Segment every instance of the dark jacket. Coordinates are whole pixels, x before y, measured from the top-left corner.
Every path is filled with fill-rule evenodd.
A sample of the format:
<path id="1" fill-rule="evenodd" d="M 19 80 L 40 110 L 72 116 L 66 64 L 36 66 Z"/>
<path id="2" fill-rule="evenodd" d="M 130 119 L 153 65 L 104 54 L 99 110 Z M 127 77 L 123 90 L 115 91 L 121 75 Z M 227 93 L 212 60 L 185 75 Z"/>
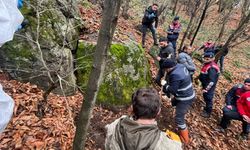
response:
<path id="1" fill-rule="evenodd" d="M 159 67 L 162 68 L 162 64 L 164 61 L 164 60 L 169 58 L 173 60 L 175 60 L 175 55 L 174 50 L 172 44 L 170 44 L 166 47 L 162 48 L 160 48 L 160 51 L 158 55 L 161 59 L 159 62 Z"/>
<path id="2" fill-rule="evenodd" d="M 149 8 L 145 10 L 144 16 L 142 20 L 142 24 L 145 25 L 152 25 L 155 21 L 155 28 L 157 28 L 158 24 L 158 12 L 157 10 L 155 11 L 152 10 L 152 6 L 149 6 L 151 7 L 147 7 Z"/>
<path id="3" fill-rule="evenodd" d="M 202 88 L 208 90 L 213 86 L 215 86 L 218 80 L 219 76 L 220 70 L 217 64 L 213 61 L 209 63 L 205 63 L 202 68 L 201 71 L 200 75 L 199 76 L 199 80 L 200 80 L 202 84 Z"/>
<path id="4" fill-rule="evenodd" d="M 160 50 L 160 51 L 158 55 L 159 57 L 164 58 L 168 58 L 171 57 L 169 58 L 174 60 L 175 58 L 175 53 L 173 52 L 175 52 L 172 46 L 172 44 L 170 45 L 169 43 L 169 45 L 165 47 L 161 47 Z"/>
<path id="5" fill-rule="evenodd" d="M 223 46 L 216 46 L 215 49 L 215 54 L 216 54 L 222 50 L 224 51 L 222 52 L 222 56 L 226 56 L 228 53 L 228 48 L 227 48 L 223 50 L 223 48 Z"/>
<path id="6" fill-rule="evenodd" d="M 174 68 L 170 73 L 169 72 L 166 80 L 170 83 L 165 84 L 163 88 L 164 94 L 165 92 L 167 96 L 170 96 L 170 94 L 174 95 L 175 99 L 178 100 L 183 101 L 192 100 L 195 96 L 195 94 L 192 83 L 191 78 L 188 71 L 185 66 L 181 64 L 177 64 Z"/>
<path id="7" fill-rule="evenodd" d="M 170 41 L 177 40 L 178 39 L 179 33 L 181 30 L 181 24 L 179 23 L 175 25 L 172 23 L 173 24 L 169 25 L 169 27 L 167 31 L 167 32 L 173 32 L 173 34 L 170 34 L 168 33 L 167 37 L 169 41 L 170 39 Z"/>
<path id="8" fill-rule="evenodd" d="M 236 101 L 239 99 L 242 94 L 246 92 L 245 88 L 244 90 L 244 86 L 243 84 L 239 84 L 234 86 L 227 92 L 229 93 L 227 93 L 225 98 L 226 104 L 227 105 L 234 105 L 236 108 Z"/>

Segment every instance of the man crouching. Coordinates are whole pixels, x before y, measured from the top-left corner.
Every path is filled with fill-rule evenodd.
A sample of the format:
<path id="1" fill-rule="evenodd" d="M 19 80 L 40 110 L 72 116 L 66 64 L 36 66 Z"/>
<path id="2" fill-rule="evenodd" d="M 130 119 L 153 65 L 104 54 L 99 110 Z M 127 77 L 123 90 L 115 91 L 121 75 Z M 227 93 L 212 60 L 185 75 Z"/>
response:
<path id="1" fill-rule="evenodd" d="M 107 130 L 105 145 L 105 150 L 139 150 L 143 149 L 152 150 L 177 150 L 181 149 L 181 142 L 176 141 L 171 139 L 166 136 L 166 133 L 163 132 L 158 128 L 156 120 L 157 115 L 159 115 L 161 110 L 161 105 L 160 98 L 157 91 L 152 88 L 143 88 L 136 91 L 132 96 L 132 116 L 123 116 L 110 124 L 106 126 Z"/>

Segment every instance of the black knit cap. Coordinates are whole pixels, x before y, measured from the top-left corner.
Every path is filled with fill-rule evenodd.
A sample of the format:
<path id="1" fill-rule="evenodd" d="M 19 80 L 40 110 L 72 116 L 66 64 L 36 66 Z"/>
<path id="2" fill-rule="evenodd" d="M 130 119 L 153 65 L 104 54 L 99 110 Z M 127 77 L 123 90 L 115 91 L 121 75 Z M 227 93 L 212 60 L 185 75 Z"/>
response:
<path id="1" fill-rule="evenodd" d="M 179 16 L 175 16 L 174 19 L 174 21 L 179 20 Z"/>
<path id="2" fill-rule="evenodd" d="M 170 59 L 165 59 L 162 64 L 162 66 L 161 64 L 162 68 L 171 68 L 175 66 L 176 66 L 176 62 L 174 60 Z"/>
<path id="3" fill-rule="evenodd" d="M 168 41 L 167 37 L 161 37 L 159 40 L 159 42 L 168 42 Z"/>
<path id="4" fill-rule="evenodd" d="M 244 83 L 250 83 L 250 78 L 246 78 L 244 81 Z"/>

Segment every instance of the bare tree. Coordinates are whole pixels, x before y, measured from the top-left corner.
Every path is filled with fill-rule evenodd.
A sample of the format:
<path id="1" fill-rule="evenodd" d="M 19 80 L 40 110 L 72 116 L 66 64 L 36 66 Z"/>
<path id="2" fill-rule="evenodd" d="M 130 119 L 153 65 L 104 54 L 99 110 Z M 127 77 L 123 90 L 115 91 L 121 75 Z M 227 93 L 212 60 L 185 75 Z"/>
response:
<path id="1" fill-rule="evenodd" d="M 128 10 L 129 12 L 129 7 L 131 0 L 123 0 L 122 8 L 122 12 L 121 16 L 125 19 L 128 19 L 129 17 Z"/>
<path id="2" fill-rule="evenodd" d="M 172 12 L 173 17 L 176 13 L 177 5 L 179 0 L 174 0 L 174 6 Z"/>
<path id="3" fill-rule="evenodd" d="M 247 9 L 246 12 L 243 12 L 247 15 L 242 15 L 242 17 L 236 29 L 230 34 L 225 43 L 223 46 L 222 50 L 220 51 L 216 54 L 216 59 L 214 60 L 218 61 L 219 59 L 227 49 L 231 48 L 248 41 L 250 40 L 250 36 L 249 32 L 250 26 L 250 9 Z"/>
<path id="4" fill-rule="evenodd" d="M 86 138 L 87 132 L 90 122 L 90 120 L 95 103 L 97 94 L 99 89 L 99 87 L 102 81 L 102 78 L 106 63 L 108 49 L 110 48 L 110 44 L 111 44 L 116 25 L 117 25 L 118 18 L 121 2 L 121 0 L 115 0 L 117 1 L 109 0 L 105 0 L 104 5 L 103 13 L 103 17 L 99 33 L 99 35 L 95 52 L 94 57 L 93 66 L 87 86 L 87 88 L 84 102 L 82 104 L 81 110 L 79 114 L 79 119 L 77 122 L 76 131 L 74 139 L 73 148 L 75 150 L 80 150 L 84 149 Z"/>
<path id="5" fill-rule="evenodd" d="M 204 19 L 205 19 L 205 16 L 207 12 L 207 8 L 208 9 L 210 4 L 212 0 L 206 0 L 206 1 L 203 12 L 201 17 L 197 28 L 191 41 L 190 45 L 192 46 L 196 37 L 196 35 L 197 35 L 200 28 Z"/>
<path id="6" fill-rule="evenodd" d="M 183 45 L 185 40 L 188 33 L 191 28 L 191 26 L 193 22 L 194 18 L 197 13 L 197 11 L 201 3 L 200 4 L 200 0 L 195 0 L 193 9 L 191 10 L 189 11 L 191 11 L 190 14 L 190 18 L 186 31 L 185 31 L 181 42 L 179 52 L 180 50 L 181 49 Z M 191 3 L 190 0 L 189 3 Z"/>

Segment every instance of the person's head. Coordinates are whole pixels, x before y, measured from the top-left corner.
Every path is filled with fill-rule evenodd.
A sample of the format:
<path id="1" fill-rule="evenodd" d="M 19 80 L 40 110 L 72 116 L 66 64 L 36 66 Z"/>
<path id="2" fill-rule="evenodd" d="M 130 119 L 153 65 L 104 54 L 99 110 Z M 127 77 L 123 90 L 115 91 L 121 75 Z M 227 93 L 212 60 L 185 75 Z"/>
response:
<path id="1" fill-rule="evenodd" d="M 155 119 L 158 114 L 160 113 L 161 105 L 160 97 L 157 91 L 158 90 L 156 90 L 152 88 L 142 88 L 133 93 L 132 98 L 132 106 L 133 112 L 135 119 Z"/>
<path id="2" fill-rule="evenodd" d="M 162 47 L 167 47 L 168 45 L 168 39 L 165 37 L 161 37 L 159 40 L 159 46 Z"/>
<path id="3" fill-rule="evenodd" d="M 169 59 L 165 59 L 161 65 L 161 68 L 168 72 L 170 72 L 172 69 L 173 71 L 173 69 L 176 65 L 176 64 L 175 60 Z"/>
<path id="4" fill-rule="evenodd" d="M 208 63 L 213 61 L 214 59 L 214 54 L 212 52 L 208 52 L 204 54 L 203 59 L 204 63 Z"/>
<path id="5" fill-rule="evenodd" d="M 152 10 L 155 11 L 158 9 L 158 4 L 154 3 L 152 6 Z"/>
<path id="6" fill-rule="evenodd" d="M 179 16 L 175 16 L 173 20 L 173 24 L 175 25 L 178 24 L 179 20 Z"/>
<path id="7" fill-rule="evenodd" d="M 248 78 L 244 80 L 244 88 L 246 91 L 250 91 L 250 78 Z"/>
<path id="8" fill-rule="evenodd" d="M 210 39 L 206 42 L 209 44 L 212 44 L 213 40 L 212 42 L 212 39 Z"/>
<path id="9" fill-rule="evenodd" d="M 188 53 L 186 54 L 191 54 L 192 52 L 192 47 L 188 45 L 185 45 L 183 48 L 183 52 Z"/>

